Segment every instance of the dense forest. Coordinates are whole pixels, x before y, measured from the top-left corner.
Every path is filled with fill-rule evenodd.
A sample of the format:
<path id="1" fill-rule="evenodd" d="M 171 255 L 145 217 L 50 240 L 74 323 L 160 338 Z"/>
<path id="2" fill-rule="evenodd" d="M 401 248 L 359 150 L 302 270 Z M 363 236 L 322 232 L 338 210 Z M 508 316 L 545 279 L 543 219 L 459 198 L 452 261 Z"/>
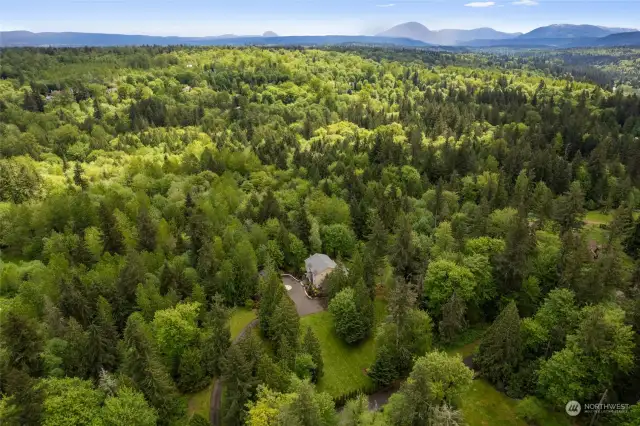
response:
<path id="1" fill-rule="evenodd" d="M 465 394 L 480 382 L 518 407 L 518 424 L 571 424 L 564 407 L 570 401 L 630 404 L 628 410 L 597 415 L 594 424 L 631 426 L 640 423 L 640 166 L 640 98 L 550 68 L 534 58 L 373 48 L 313 49 L 142 47 L 138 48 L 8 49 L 0 51 L 0 420 L 3 425 L 207 425 L 211 419 L 190 409 L 189 395 L 208 389 L 215 377 L 223 385 L 220 410 L 211 421 L 226 426 L 474 425 L 473 411 L 464 408 Z M 338 263 L 320 291 L 330 322 L 329 334 L 305 325 L 282 283 L 281 272 L 303 278 L 307 256 L 324 252 Z M 366 371 L 354 370 L 369 382 L 353 392 L 326 391 L 326 382 L 349 372 L 335 373 L 329 341 L 372 354 Z M 237 335 L 231 321 L 236 312 L 255 312 L 256 326 Z M 370 411 L 366 393 L 391 388 L 394 392 L 382 410 Z M 471 335 L 478 337 L 472 354 L 464 357 L 447 349 Z M 577 424 L 588 424 L 593 414 L 582 413 Z"/>

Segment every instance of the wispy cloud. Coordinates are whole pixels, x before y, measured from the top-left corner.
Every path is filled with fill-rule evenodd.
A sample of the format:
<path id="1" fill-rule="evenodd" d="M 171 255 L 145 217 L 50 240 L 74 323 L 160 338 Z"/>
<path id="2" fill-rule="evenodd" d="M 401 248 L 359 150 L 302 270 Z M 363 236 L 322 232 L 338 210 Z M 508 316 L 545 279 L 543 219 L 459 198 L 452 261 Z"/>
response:
<path id="1" fill-rule="evenodd" d="M 466 7 L 479 8 L 483 8 L 495 6 L 495 2 L 491 1 L 487 1 L 489 2 L 473 2 L 465 4 Z"/>
<path id="2" fill-rule="evenodd" d="M 515 5 L 522 6 L 536 6 L 539 4 L 538 1 L 534 0 L 517 0 L 519 1 L 515 1 L 511 4 Z"/>
<path id="3" fill-rule="evenodd" d="M 383 8 L 387 8 L 394 7 L 395 5 L 395 3 L 390 3 L 388 4 L 380 4 L 376 5 L 376 7 Z"/>

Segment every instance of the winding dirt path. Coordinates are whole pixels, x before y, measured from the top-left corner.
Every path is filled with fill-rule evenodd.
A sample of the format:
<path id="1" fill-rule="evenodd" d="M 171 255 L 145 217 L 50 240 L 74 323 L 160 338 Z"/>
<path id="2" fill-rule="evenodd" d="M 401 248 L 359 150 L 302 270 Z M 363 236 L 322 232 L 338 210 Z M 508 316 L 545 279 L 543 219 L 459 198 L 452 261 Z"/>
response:
<path id="1" fill-rule="evenodd" d="M 220 413 L 219 413 L 221 405 L 222 389 L 222 383 L 220 379 L 216 378 L 211 394 L 210 415 L 210 422 L 212 426 L 218 426 L 221 424 Z M 243 329 L 233 341 L 234 345 L 236 343 L 245 336 L 247 332 L 251 332 L 251 331 L 258 323 L 258 319 L 255 319 L 248 324 Z"/>

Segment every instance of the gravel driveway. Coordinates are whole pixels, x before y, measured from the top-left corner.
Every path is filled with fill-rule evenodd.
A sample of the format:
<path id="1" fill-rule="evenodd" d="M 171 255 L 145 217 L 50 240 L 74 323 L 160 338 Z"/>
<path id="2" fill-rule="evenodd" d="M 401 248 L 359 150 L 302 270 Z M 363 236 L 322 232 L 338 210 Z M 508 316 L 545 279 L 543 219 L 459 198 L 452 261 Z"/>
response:
<path id="1" fill-rule="evenodd" d="M 283 276 L 282 279 L 285 286 L 289 286 L 291 288 L 287 292 L 289 296 L 293 301 L 296 307 L 298 313 L 300 317 L 323 311 L 324 309 L 320 301 L 316 299 L 309 299 L 306 295 L 303 287 L 300 283 L 288 276 Z"/>

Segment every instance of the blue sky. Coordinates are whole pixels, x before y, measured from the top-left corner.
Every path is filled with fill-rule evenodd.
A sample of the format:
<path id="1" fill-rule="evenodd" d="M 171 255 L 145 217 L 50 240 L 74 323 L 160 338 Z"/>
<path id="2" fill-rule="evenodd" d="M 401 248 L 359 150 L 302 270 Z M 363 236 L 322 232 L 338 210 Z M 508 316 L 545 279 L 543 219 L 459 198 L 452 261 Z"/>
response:
<path id="1" fill-rule="evenodd" d="M 639 28 L 640 24 L 640 0 L 511 0 L 507 1 L 441 0 L 235 0 L 228 1 L 208 0 L 3 0 L 0 10 L 0 30 L 69 31 L 194 36 L 229 34 L 260 34 L 269 29 L 281 35 L 322 34 L 371 34 L 405 21 L 419 21 L 431 29 L 455 28 L 466 29 L 489 26 L 502 31 L 525 32 L 539 26 L 560 23 L 587 24 Z"/>

